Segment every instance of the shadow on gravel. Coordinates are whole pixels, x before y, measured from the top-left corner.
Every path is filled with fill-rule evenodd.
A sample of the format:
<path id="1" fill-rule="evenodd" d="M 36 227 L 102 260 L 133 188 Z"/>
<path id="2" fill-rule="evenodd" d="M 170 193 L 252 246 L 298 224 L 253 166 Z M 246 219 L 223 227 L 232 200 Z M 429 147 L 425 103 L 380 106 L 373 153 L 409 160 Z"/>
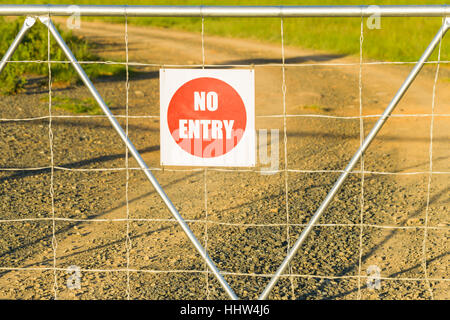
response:
<path id="1" fill-rule="evenodd" d="M 361 263 L 365 262 L 375 251 L 381 247 L 393 237 L 397 233 L 397 229 L 393 229 L 381 242 L 371 248 L 371 250 L 363 255 L 361 259 Z M 409 216 L 407 218 L 400 222 L 400 226 L 405 226 L 407 219 L 418 216 L 426 208 L 426 204 L 423 204 Z M 435 203 L 440 197 L 449 194 L 450 188 L 446 188 L 448 189 L 444 189 L 430 198 L 430 204 Z M 356 288 L 345 292 L 343 292 L 326 298 L 331 300 L 344 297 L 359 290 Z M 359 267 L 359 264 L 354 264 L 349 266 L 335 276 L 344 276 L 348 273 L 355 270 Z M 393 274 L 388 277 L 394 277 L 407 272 L 414 269 L 423 266 L 420 263 L 410 268 Z M 315 292 L 308 292 L 297 298 L 299 300 L 303 300 L 315 295 Z M 440 255 L 430 259 L 426 261 L 427 264 L 431 262 L 449 254 L 449 251 Z M 320 291 L 324 289 L 328 282 L 324 281 L 324 283 L 319 287 L 315 289 Z M 366 287 L 366 285 L 360 287 L 362 289 Z"/>
<path id="2" fill-rule="evenodd" d="M 285 64 L 297 64 L 304 63 L 309 61 L 314 62 L 323 62 L 341 58 L 346 57 L 346 55 L 328 54 L 320 54 L 316 55 L 311 55 L 294 57 L 285 59 Z M 278 63 L 282 63 L 282 58 L 277 59 L 261 58 L 254 58 L 250 59 L 243 59 L 231 60 L 221 63 L 227 65 L 234 65 L 232 64 L 241 65 L 239 64 L 246 65 L 250 64 L 256 65 L 260 65 Z"/>
<path id="3" fill-rule="evenodd" d="M 63 119 L 53 118 L 51 122 L 55 125 L 64 125 L 78 127 L 88 127 L 93 128 L 93 123 L 84 122 L 77 120 Z M 132 124 L 128 125 L 129 130 L 137 130 L 155 132 L 159 132 L 159 130 L 151 127 Z M 95 128 L 102 128 L 114 130 L 114 129 L 110 123 L 104 124 L 99 123 L 95 123 Z M 32 126 L 47 124 L 47 120 L 40 120 L 38 121 L 31 121 L 26 124 Z M 17 123 L 17 121 L 13 120 L 6 120 L 1 123 Z M 106 116 L 103 116 L 106 120 Z"/>
<path id="4" fill-rule="evenodd" d="M 35 76 L 33 77 L 27 77 L 27 82 L 23 93 L 27 95 L 42 94 L 48 93 L 48 76 Z M 133 70 L 137 67 L 133 67 L 133 69 L 129 70 L 129 74 L 130 80 L 144 80 L 155 79 L 159 78 L 159 71 L 149 71 Z M 97 78 L 91 80 L 95 86 L 100 83 L 126 82 L 126 72 L 124 68 L 120 75 L 106 76 L 101 76 Z M 58 86 L 56 82 L 52 87 L 52 92 L 60 92 L 71 91 L 76 86 L 85 87 L 79 79 L 76 84 Z"/>
<path id="5" fill-rule="evenodd" d="M 357 292 L 359 290 L 356 288 L 346 292 L 327 297 L 326 300 L 332 300 L 338 298 L 342 298 L 349 294 Z M 418 264 L 408 269 L 388 275 L 387 277 L 390 278 L 394 278 L 401 274 L 412 270 L 416 268 L 422 267 L 422 264 Z M 427 260 L 427 264 L 428 264 L 434 261 L 449 255 L 449 252 L 447 252 Z M 298 298 L 298 300 L 302 300 L 306 299 L 310 296 L 314 296 L 314 294 L 308 293 Z M 360 290 L 365 289 L 367 288 L 367 284 L 362 284 Z M 323 281 L 325 285 L 322 285 L 319 289 L 319 290 L 325 287 L 327 281 Z"/>
<path id="6" fill-rule="evenodd" d="M 329 279 L 324 279 L 323 284 L 319 287 L 313 292 L 306 293 L 298 297 L 297 296 L 297 300 L 304 300 L 310 298 L 314 298 L 316 295 L 316 290 L 320 291 L 324 289 L 329 283 Z M 344 298 L 348 295 L 356 292 L 359 290 L 356 288 L 345 292 L 330 296 L 323 300 L 333 300 L 339 298 Z M 419 263 L 414 266 L 405 270 L 391 274 L 386 276 L 388 278 L 394 278 L 404 273 L 412 270 L 418 268 L 422 267 L 422 263 Z M 449 252 L 446 252 L 435 257 L 427 260 L 427 264 L 442 258 L 449 255 Z M 360 290 L 367 289 L 367 283 L 361 283 Z"/>
<path id="7" fill-rule="evenodd" d="M 18 250 L 24 249 L 45 240 L 51 241 L 53 235 L 50 234 L 37 239 L 34 242 L 23 245 L 17 247 L 0 254 L 0 258 L 1 258 Z M 161 187 L 166 188 L 176 184 L 184 180 L 203 173 L 199 172 L 194 172 L 194 173 L 187 175 L 184 177 L 173 181 Z M 113 242 L 103 245 L 88 249 L 84 251 L 71 254 L 60 257 L 58 258 L 66 258 L 74 255 L 104 247 L 115 244 L 121 240 L 118 240 Z M 86 222 L 87 221 L 78 221 L 67 227 L 65 227 L 55 232 L 55 236 L 61 234 L 68 231 L 74 227 Z M 125 206 L 127 202 L 122 202 L 115 207 L 108 210 L 96 216 L 96 218 L 100 217 L 120 208 Z M 148 196 L 155 193 L 157 191 L 151 191 L 129 200 L 128 203 L 132 203 Z M 171 227 L 166 227 L 153 231 L 134 236 L 133 238 L 151 234 L 151 233 L 165 230 Z M 0 277 L 10 272 L 10 270 L 5 270 L 7 271 L 0 272 Z M 27 266 L 35 265 L 36 264 L 31 264 Z"/>
<path id="8" fill-rule="evenodd" d="M 216 211 L 222 213 L 241 208 L 247 207 L 255 203 L 263 201 L 268 201 L 273 200 L 282 196 L 284 196 L 285 191 L 282 189 L 279 193 L 275 193 L 271 195 L 264 196 L 254 200 L 243 203 L 239 205 L 220 210 Z M 314 184 L 316 185 L 311 185 L 307 187 L 301 187 L 294 189 L 290 189 L 290 193 L 296 193 L 296 192 L 304 189 L 306 191 L 316 188 L 324 187 L 321 185 Z M 404 171 L 418 167 L 424 164 L 428 164 L 430 162 L 423 162 L 425 163 L 420 163 L 416 165 L 403 168 Z M 371 175 L 373 176 L 366 176 L 364 181 L 370 181 L 375 179 L 378 177 Z M 336 170 L 341 170 L 346 164 L 336 164 Z M 417 212 L 413 214 L 410 218 L 418 214 L 423 208 L 419 208 Z M 447 157 L 438 157 L 434 160 L 440 160 L 447 159 Z M 331 181 L 329 185 L 330 190 L 335 181 Z M 430 199 L 430 205 L 435 201 L 432 199 Z M 324 199 L 320 199 L 321 202 Z M 438 196 L 436 200 L 440 197 Z M 292 197 L 292 195 L 289 196 Z"/>
<path id="9" fill-rule="evenodd" d="M 359 133 L 350 134 L 338 133 L 309 132 L 307 131 L 299 132 L 301 131 L 291 131 L 286 133 L 288 137 L 307 137 L 331 139 L 346 141 L 359 139 Z M 412 137 L 385 135 L 380 139 L 383 141 L 395 141 L 418 142 L 429 142 L 430 138 L 428 137 Z M 442 136 L 441 138 L 433 137 L 433 141 L 445 142 L 449 141 L 447 137 Z M 355 149 L 351 151 L 356 151 Z"/>
<path id="10" fill-rule="evenodd" d="M 58 260 L 61 260 L 79 255 L 85 253 L 91 252 L 100 249 L 111 247 L 122 242 L 125 244 L 126 239 L 116 240 L 108 243 L 93 247 L 88 249 L 73 253 L 61 256 L 57 256 Z M 172 226 L 168 226 L 159 228 L 155 230 L 150 231 L 135 235 L 130 237 L 130 240 L 134 240 L 145 236 L 149 236 L 155 233 L 165 231 L 177 225 Z M 46 259 L 39 262 L 29 264 L 24 266 L 23 268 L 27 268 L 40 265 L 51 261 L 52 263 L 53 259 Z M 68 230 L 81 223 L 77 223 L 72 226 L 66 228 L 57 233 Z M 6 271 L 0 272 L 0 277 L 5 275 L 11 271 Z"/>
<path id="11" fill-rule="evenodd" d="M 372 247 L 370 251 L 364 254 L 361 259 L 362 262 L 366 261 L 375 251 L 381 247 L 395 235 L 397 231 L 393 229 L 390 234 L 378 244 Z M 73 253 L 59 257 L 59 259 L 64 259 L 69 257 L 114 245 L 123 240 L 116 240 L 116 241 L 84 250 L 79 252 Z M 17 250 L 23 249 L 44 240 L 50 241 L 52 235 L 48 235 L 36 240 L 35 242 L 15 248 L 1 254 L 0 253 L 0 258 Z M 304 300 L 314 296 L 318 289 L 320 291 L 326 288 L 328 282 L 324 281 L 320 287 L 314 289 L 314 292 L 307 292 L 302 295 L 297 297 L 298 300 Z M 327 299 L 331 299 L 342 298 L 359 290 L 356 288 L 351 290 L 327 297 Z M 359 267 L 356 263 L 340 271 L 336 276 L 344 276 Z M 449 188 L 447 188 L 434 195 L 430 200 L 430 203 L 434 203 L 449 192 Z M 393 278 L 416 268 L 422 267 L 420 263 L 419 264 L 388 276 Z M 164 186 L 164 188 L 182 181 L 187 178 L 200 174 L 201 173 L 195 172 L 187 176 L 176 180 Z M 72 225 L 57 231 L 56 234 L 61 234 L 68 231 L 74 227 L 83 223 L 85 223 L 80 221 L 75 223 Z M 137 238 L 168 229 L 169 227 L 164 227 L 157 230 L 133 236 L 133 238 Z M 416 217 L 425 209 L 426 203 L 413 212 L 408 218 Z M 133 199 L 130 199 L 129 203 L 137 201 L 155 192 L 156 191 L 152 191 L 139 196 Z M 100 216 L 105 215 L 126 205 L 126 203 L 122 202 L 114 208 L 104 212 Z M 427 264 L 448 255 L 450 253 L 446 252 L 438 256 L 428 259 Z M 11 271 L 0 272 L 0 277 L 10 272 Z M 406 219 L 401 222 L 401 226 L 405 226 Z M 363 284 L 360 289 L 365 289 L 367 285 Z M 25 267 L 29 267 L 37 264 L 30 264 Z"/>
<path id="12" fill-rule="evenodd" d="M 244 59 L 230 60 L 218 63 L 213 63 L 205 67 L 207 69 L 217 68 L 220 67 L 220 69 L 231 69 L 235 68 L 232 65 L 245 67 L 251 65 L 258 65 L 281 64 L 283 59 L 259 58 L 251 58 L 249 59 Z M 299 64 L 309 62 L 324 62 L 345 57 L 347 55 L 319 55 L 303 56 L 288 58 L 285 59 L 285 64 Z M 193 66 L 192 69 L 202 69 L 202 66 Z"/>
<path id="13" fill-rule="evenodd" d="M 71 163 L 66 164 L 62 164 L 61 167 L 70 168 L 74 169 L 75 168 L 79 168 L 90 164 L 94 164 L 120 159 L 125 159 L 125 153 L 121 153 L 119 154 L 115 154 L 106 156 L 102 156 Z M 0 178 L 0 183 L 6 180 L 21 178 L 43 174 L 51 172 L 51 168 L 41 168 L 43 169 L 32 170 L 19 172 L 11 175 L 7 177 Z M 157 146 L 151 146 L 143 149 L 137 150 L 142 154 L 157 151 L 161 148 L 158 144 Z"/>
<path id="14" fill-rule="evenodd" d="M 93 124 L 91 123 L 77 120 L 59 119 L 52 119 L 52 123 L 55 125 L 64 125 L 78 127 L 82 127 L 93 128 Z M 129 124 L 128 126 L 129 130 L 137 130 L 149 132 L 158 132 L 159 134 L 159 128 L 153 128 L 149 126 L 137 125 L 133 124 Z M 95 128 L 101 128 L 113 130 L 115 129 L 112 126 L 108 121 L 103 124 L 97 122 L 96 124 L 95 122 Z M 103 118 L 107 120 L 106 116 Z M 114 134 L 116 134 L 116 131 L 114 131 Z M 119 139 L 119 136 L 117 136 L 117 139 Z M 121 142 L 123 141 L 121 140 L 117 140 Z M 40 123 L 35 123 L 38 124 Z"/>

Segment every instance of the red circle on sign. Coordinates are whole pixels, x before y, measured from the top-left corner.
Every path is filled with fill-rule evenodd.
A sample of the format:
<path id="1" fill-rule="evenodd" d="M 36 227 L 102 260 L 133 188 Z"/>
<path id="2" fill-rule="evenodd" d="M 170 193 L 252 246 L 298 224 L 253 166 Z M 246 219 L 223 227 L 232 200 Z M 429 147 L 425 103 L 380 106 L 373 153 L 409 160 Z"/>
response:
<path id="1" fill-rule="evenodd" d="M 241 139 L 245 131 L 247 120 L 245 106 L 240 96 L 234 88 L 222 80 L 208 77 L 204 77 L 191 80 L 182 85 L 174 94 L 168 106 L 167 119 L 170 132 L 176 143 L 185 151 L 195 156 L 203 158 L 211 158 L 223 155 L 234 149 Z"/>

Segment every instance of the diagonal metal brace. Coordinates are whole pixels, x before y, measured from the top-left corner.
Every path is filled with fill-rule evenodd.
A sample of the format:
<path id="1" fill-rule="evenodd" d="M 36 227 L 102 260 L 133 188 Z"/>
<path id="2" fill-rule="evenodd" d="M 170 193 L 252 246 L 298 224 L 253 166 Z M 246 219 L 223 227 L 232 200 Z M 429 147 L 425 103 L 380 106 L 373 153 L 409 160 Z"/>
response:
<path id="1" fill-rule="evenodd" d="M 210 269 L 231 299 L 238 300 L 237 296 L 223 277 L 210 257 L 168 197 L 156 179 L 137 150 L 124 131 L 81 66 L 61 36 L 52 22 L 49 16 L 42 16 L 38 18 L 49 30 L 82 80 L 89 90 L 125 144 L 130 152 L 136 160 L 168 208 L 171 213 L 179 224 Z M 36 23 L 36 17 L 27 17 L 20 31 L 0 62 L 0 74 L 26 34 L 29 29 Z"/>
<path id="2" fill-rule="evenodd" d="M 201 244 L 197 239 L 189 227 L 166 194 L 131 141 L 122 128 L 83 69 L 59 33 L 51 20 L 48 16 L 42 16 L 38 18 L 49 30 L 81 78 L 84 83 L 87 87 L 125 144 L 130 152 L 143 170 L 145 174 L 152 184 L 172 214 L 215 276 L 227 293 L 233 300 L 239 299 L 221 274 Z"/>
<path id="3" fill-rule="evenodd" d="M 1 73 L 9 60 L 14 53 L 26 34 L 31 27 L 35 24 L 36 20 L 36 18 L 32 17 L 27 17 L 25 20 L 23 25 L 21 29 L 10 46 L 0 62 L 0 73 Z"/>
<path id="4" fill-rule="evenodd" d="M 313 228 L 324 211 L 326 210 L 333 199 L 338 192 L 351 171 L 364 153 L 393 111 L 419 73 L 425 63 L 450 27 L 450 17 L 446 17 L 442 26 L 433 39 L 396 94 L 367 136 L 346 167 L 324 200 L 300 235 L 282 263 L 258 299 L 262 300 L 266 299 L 276 283 L 287 267 Z"/>

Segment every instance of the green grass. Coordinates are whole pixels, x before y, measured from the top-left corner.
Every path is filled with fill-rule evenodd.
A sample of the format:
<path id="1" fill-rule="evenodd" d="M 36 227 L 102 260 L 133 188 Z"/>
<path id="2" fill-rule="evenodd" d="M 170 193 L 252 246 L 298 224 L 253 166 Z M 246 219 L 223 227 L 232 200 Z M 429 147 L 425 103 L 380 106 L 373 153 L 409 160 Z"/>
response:
<path id="1" fill-rule="evenodd" d="M 20 92 L 26 83 L 28 78 L 33 75 L 48 75 L 48 64 L 32 62 L 24 63 L 18 63 L 10 62 L 0 76 L 1 85 L 0 90 L 1 94 L 14 94 Z M 13 61 L 46 61 L 48 57 L 48 45 L 47 30 L 41 23 L 36 23 L 23 40 L 11 59 Z M 77 59 L 88 61 L 101 61 L 100 57 L 92 53 L 93 45 L 69 32 L 62 32 L 63 37 L 73 51 Z M 18 19 L 14 21 L 6 21 L 0 16 L 0 52 L 4 54 L 22 26 L 23 19 Z M 53 82 L 61 82 L 72 84 L 79 82 L 79 78 L 70 64 L 53 64 L 51 69 Z M 110 75 L 119 75 L 124 73 L 125 68 L 121 65 L 91 64 L 83 66 L 87 74 L 93 79 L 103 76 Z M 51 41 L 50 51 L 52 60 L 57 61 L 65 61 L 67 60 L 63 53 L 54 41 Z"/>
<path id="2" fill-rule="evenodd" d="M 80 114 L 80 113 L 92 115 L 99 115 L 103 114 L 101 109 L 93 98 L 88 98 L 80 99 L 62 96 L 56 96 L 52 98 L 52 107 L 59 109 L 68 111 L 73 113 Z M 48 96 L 41 98 L 41 102 L 44 102 L 48 104 Z M 112 105 L 111 104 L 107 102 L 108 105 Z"/>
<path id="3" fill-rule="evenodd" d="M 416 61 L 434 36 L 442 22 L 442 18 L 381 18 L 381 29 L 365 29 L 363 50 L 364 58 L 391 61 Z M 285 44 L 349 55 L 359 54 L 360 18 L 285 18 L 284 23 Z M 419 0 L 414 2 L 403 0 L 380 0 L 371 2 L 354 0 L 343 1 L 321 0 L 286 0 L 282 1 L 262 0 L 222 0 L 210 1 L 180 0 L 176 1 L 160 0 L 151 1 L 135 0 L 78 0 L 76 4 L 117 4 L 140 5 L 146 4 L 159 5 L 306 5 L 370 5 L 375 3 L 379 5 L 424 4 L 444 4 L 444 1 Z M 205 30 L 206 34 L 255 39 L 280 43 L 280 19 L 274 18 L 205 18 Z M 129 18 L 129 23 L 180 29 L 197 32 L 201 31 L 201 18 Z M 442 50 L 442 60 L 450 60 L 450 41 L 445 39 Z M 29 0 L 25 1 L 15 0 L 9 0 L 8 3 L 46 3 L 45 1 Z M 70 0 L 54 0 L 49 3 L 72 4 Z M 103 18 L 108 21 L 123 22 L 123 18 Z M 435 53 L 432 59 L 437 58 Z"/>

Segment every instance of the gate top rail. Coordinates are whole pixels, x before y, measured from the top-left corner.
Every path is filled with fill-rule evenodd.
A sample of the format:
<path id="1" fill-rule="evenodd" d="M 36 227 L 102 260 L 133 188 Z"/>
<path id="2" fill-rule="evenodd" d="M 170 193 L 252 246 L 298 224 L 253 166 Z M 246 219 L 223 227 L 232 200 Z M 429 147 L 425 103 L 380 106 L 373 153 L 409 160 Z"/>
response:
<path id="1" fill-rule="evenodd" d="M 376 15 L 386 17 L 441 17 L 450 15 L 450 5 L 388 5 L 376 6 L 372 5 L 350 6 L 144 6 L 120 5 L 0 5 L 0 16 L 17 16 L 34 15 L 69 16 L 75 13 L 85 16 L 118 16 L 141 17 L 362 17 L 366 17 Z"/>

